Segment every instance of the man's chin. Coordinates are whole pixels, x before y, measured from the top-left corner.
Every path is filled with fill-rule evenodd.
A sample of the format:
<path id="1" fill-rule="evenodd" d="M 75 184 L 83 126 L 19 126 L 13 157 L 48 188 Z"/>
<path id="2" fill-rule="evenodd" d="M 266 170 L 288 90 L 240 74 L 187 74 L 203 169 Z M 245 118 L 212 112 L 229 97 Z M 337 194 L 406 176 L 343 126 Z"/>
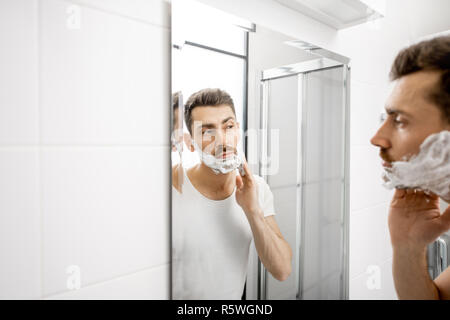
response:
<path id="1" fill-rule="evenodd" d="M 392 163 L 391 162 L 383 161 L 382 162 L 382 166 L 385 168 L 390 168 L 392 167 Z"/>

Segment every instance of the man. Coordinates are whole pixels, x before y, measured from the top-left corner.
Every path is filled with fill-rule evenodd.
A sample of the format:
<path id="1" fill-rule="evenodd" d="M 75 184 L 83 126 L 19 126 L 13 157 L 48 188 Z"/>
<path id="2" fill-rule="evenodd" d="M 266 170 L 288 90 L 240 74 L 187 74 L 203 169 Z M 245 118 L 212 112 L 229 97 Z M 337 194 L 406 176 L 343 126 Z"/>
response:
<path id="1" fill-rule="evenodd" d="M 190 135 L 186 141 L 190 151 L 200 153 L 200 163 L 186 170 L 179 166 L 173 168 L 174 201 L 173 206 L 173 293 L 174 299 L 241 299 L 244 288 L 251 241 L 253 238 L 258 255 L 265 267 L 276 279 L 283 281 L 291 274 L 292 251 L 289 245 L 283 237 L 274 218 L 273 196 L 268 186 L 262 178 L 252 174 L 244 158 L 240 157 L 238 145 L 241 137 L 239 131 L 240 125 L 237 121 L 233 101 L 227 93 L 219 89 L 204 89 L 192 95 L 185 104 L 185 122 Z M 242 164 L 241 174 L 236 170 L 238 164 Z"/>
<path id="2" fill-rule="evenodd" d="M 392 66 L 391 77 L 396 83 L 385 107 L 387 115 L 385 121 L 370 142 L 379 148 L 384 167 L 390 167 L 392 162 L 402 160 L 404 156 L 409 157 L 418 153 L 422 143 L 428 136 L 450 129 L 450 36 L 442 36 L 410 46 L 399 53 Z M 393 250 L 393 273 L 395 286 L 399 299 L 450 299 L 450 268 L 445 269 L 433 282 L 427 270 L 426 253 L 427 246 L 450 228 L 450 206 L 441 216 L 438 196 L 410 189 L 396 189 L 390 207 L 388 222 Z"/>

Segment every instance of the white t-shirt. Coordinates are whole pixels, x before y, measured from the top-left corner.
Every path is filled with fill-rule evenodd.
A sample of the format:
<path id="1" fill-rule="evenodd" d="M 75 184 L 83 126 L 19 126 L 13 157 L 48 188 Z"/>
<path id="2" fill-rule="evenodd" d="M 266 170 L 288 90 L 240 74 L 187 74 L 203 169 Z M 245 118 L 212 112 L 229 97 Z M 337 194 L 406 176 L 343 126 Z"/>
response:
<path id="1" fill-rule="evenodd" d="M 235 196 L 235 189 L 229 197 L 223 200 L 212 200 L 207 198 L 195 189 L 187 176 L 185 168 L 183 169 L 184 177 L 181 195 L 174 187 L 172 191 L 173 196 L 172 207 L 172 266 L 173 298 L 190 300 L 195 299 L 237 299 L 241 299 L 245 283 L 249 254 L 249 248 L 253 237 L 249 223 L 244 212 L 237 202 Z M 254 179 L 257 183 L 259 203 L 265 217 L 275 214 L 272 191 L 261 176 L 254 175 Z"/>

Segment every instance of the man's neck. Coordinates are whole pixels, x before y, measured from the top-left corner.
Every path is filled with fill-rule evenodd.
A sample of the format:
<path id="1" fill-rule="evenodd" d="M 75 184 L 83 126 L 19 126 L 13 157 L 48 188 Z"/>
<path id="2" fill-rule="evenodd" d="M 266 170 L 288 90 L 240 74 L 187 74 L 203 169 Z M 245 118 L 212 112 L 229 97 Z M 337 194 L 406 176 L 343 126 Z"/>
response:
<path id="1" fill-rule="evenodd" d="M 228 173 L 224 174 L 217 174 L 213 172 L 213 170 L 201 162 L 201 163 L 197 165 L 190 169 L 192 178 L 194 178 L 197 185 L 201 185 L 203 189 L 204 188 L 213 192 L 220 191 L 226 191 L 234 188 L 236 184 L 236 171 L 234 170 Z"/>

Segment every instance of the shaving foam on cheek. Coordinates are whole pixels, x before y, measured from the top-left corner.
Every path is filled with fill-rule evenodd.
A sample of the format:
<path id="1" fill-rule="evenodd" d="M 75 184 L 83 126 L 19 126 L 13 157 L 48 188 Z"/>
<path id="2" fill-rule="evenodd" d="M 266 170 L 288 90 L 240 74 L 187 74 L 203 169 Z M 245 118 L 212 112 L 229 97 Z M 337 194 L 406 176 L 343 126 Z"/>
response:
<path id="1" fill-rule="evenodd" d="M 450 131 L 443 131 L 427 137 L 420 147 L 419 153 L 406 161 L 401 161 L 393 162 L 391 168 L 384 168 L 383 177 L 385 187 L 389 189 L 398 188 L 402 189 L 406 188 L 417 189 L 434 193 L 450 204 Z"/>
<path id="2" fill-rule="evenodd" d="M 199 156 L 201 160 L 204 164 L 212 169 L 215 174 L 225 174 L 230 172 L 238 168 L 241 170 L 243 162 L 243 150 L 239 142 L 237 148 L 237 153 L 226 159 L 225 160 L 218 158 L 211 154 L 206 153 L 197 145 L 195 141 L 193 141 L 193 145 Z"/>

